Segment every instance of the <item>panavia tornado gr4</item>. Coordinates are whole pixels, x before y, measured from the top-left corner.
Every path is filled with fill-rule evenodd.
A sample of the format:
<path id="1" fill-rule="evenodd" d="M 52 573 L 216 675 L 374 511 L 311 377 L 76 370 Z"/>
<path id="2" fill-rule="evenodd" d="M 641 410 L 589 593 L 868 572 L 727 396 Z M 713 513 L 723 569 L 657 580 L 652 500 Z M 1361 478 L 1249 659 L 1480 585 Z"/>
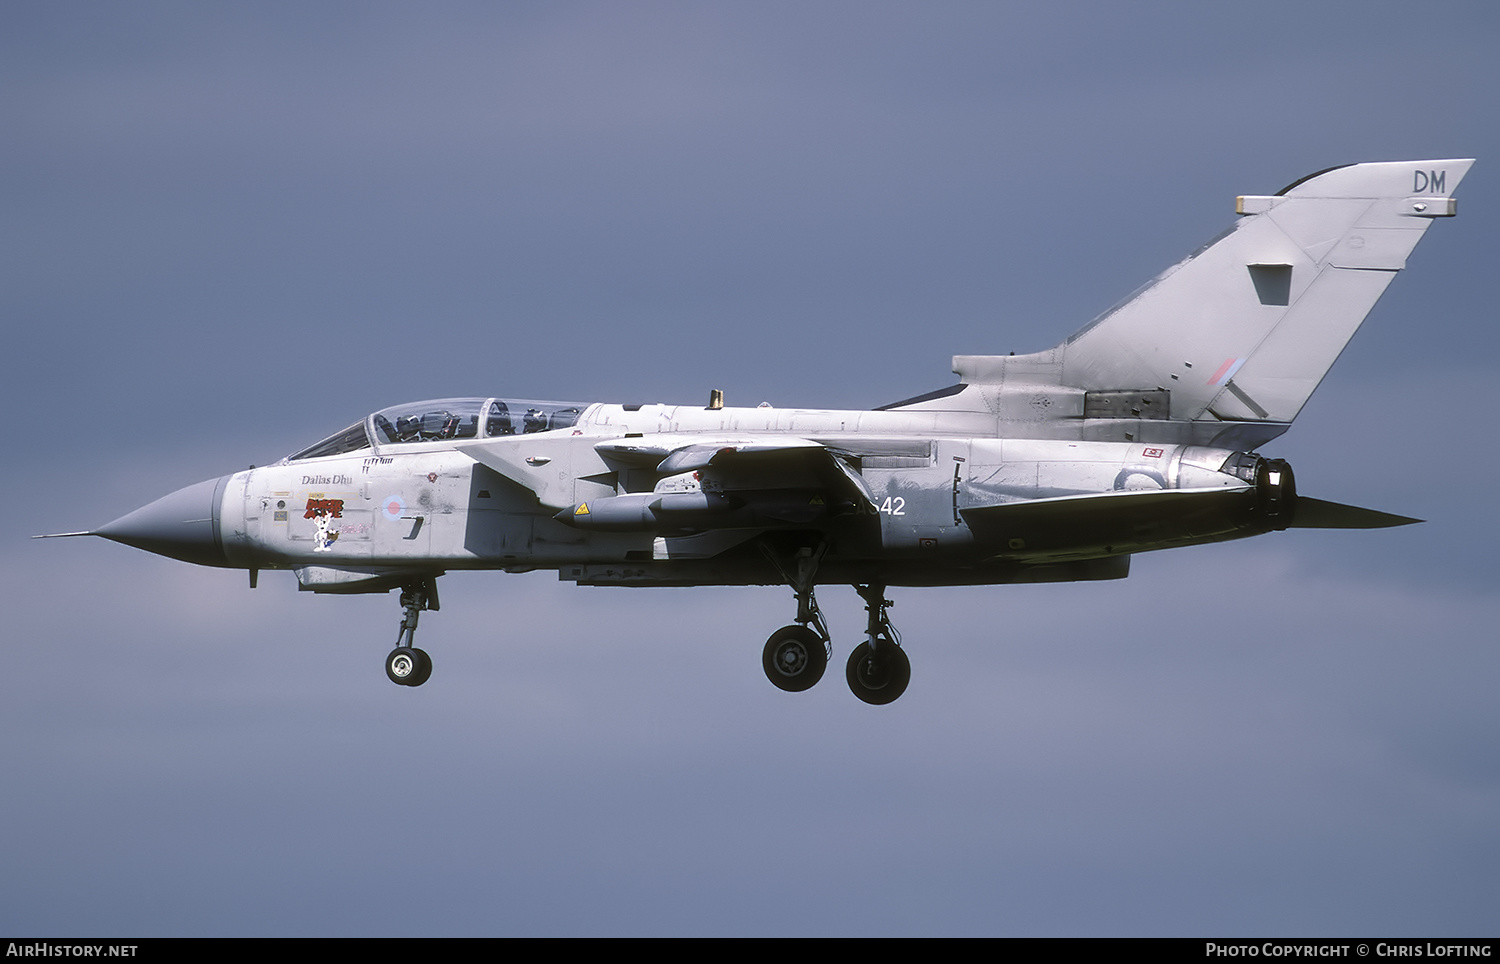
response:
<path id="1" fill-rule="evenodd" d="M 1454 216 L 1452 193 L 1473 163 L 1469 159 L 1355 164 L 1311 174 L 1273 195 L 1239 197 L 1234 226 L 1051 350 L 1026 355 L 954 357 L 955 384 L 868 411 L 727 407 L 715 391 L 706 407 L 546 401 L 503 397 L 448 398 L 386 408 L 278 462 L 191 485 L 87 533 L 199 565 L 249 570 L 292 570 L 304 590 L 321 593 L 399 592 L 404 615 L 385 672 L 394 683 L 417 687 L 429 678 L 433 661 L 413 643 L 420 612 L 438 609 L 437 578 L 455 569 L 557 570 L 562 579 L 592 586 L 790 585 L 797 603 L 792 622 L 771 634 L 763 650 L 763 671 L 783 691 L 804 691 L 821 679 L 831 655 L 831 634 L 814 596 L 820 583 L 851 584 L 868 605 L 866 635 L 847 661 L 847 682 L 858 698 L 877 705 L 897 699 L 908 685 L 911 665 L 887 614 L 891 586 L 983 585 L 1124 578 L 1134 553 L 1234 539 L 1291 527 L 1376 528 L 1417 520 L 1298 495 L 1290 466 L 1256 451 L 1286 430 L 1434 219 Z"/>

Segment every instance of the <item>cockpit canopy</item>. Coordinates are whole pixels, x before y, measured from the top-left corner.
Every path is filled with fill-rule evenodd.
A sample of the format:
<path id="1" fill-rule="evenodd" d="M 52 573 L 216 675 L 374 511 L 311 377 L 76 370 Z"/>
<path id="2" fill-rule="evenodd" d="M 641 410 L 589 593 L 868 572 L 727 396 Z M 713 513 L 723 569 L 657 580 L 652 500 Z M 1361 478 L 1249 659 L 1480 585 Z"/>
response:
<path id="1" fill-rule="evenodd" d="M 586 406 L 582 403 L 478 397 L 442 399 L 404 404 L 380 410 L 361 421 L 289 457 L 288 462 L 339 455 L 380 446 L 459 439 L 491 438 L 549 431 L 574 426 Z"/>

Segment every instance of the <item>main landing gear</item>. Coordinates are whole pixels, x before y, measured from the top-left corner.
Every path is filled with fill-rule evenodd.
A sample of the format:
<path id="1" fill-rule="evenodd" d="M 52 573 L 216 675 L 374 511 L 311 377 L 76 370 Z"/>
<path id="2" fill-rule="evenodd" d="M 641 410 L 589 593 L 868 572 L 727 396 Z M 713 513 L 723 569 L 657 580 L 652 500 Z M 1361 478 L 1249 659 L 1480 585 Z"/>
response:
<path id="1" fill-rule="evenodd" d="M 795 591 L 798 607 L 796 623 L 777 630 L 768 638 L 763 651 L 763 670 L 772 684 L 783 690 L 796 693 L 809 689 L 822 678 L 831 654 L 830 634 L 814 596 L 814 575 L 827 546 L 801 548 L 794 557 L 794 565 L 789 567 L 767 552 Z M 869 616 L 866 641 L 855 648 L 846 666 L 846 679 L 854 695 L 866 703 L 878 705 L 890 703 L 903 694 L 910 680 L 910 663 L 886 614 L 893 601 L 883 598 L 886 586 L 880 583 L 854 587 L 865 601 Z"/>
<path id="2" fill-rule="evenodd" d="M 414 636 L 421 610 L 437 611 L 440 607 L 434 577 L 418 583 L 403 585 L 400 600 L 404 613 L 398 636 L 398 646 L 386 657 L 385 670 L 392 682 L 406 686 L 420 686 L 431 676 L 432 662 L 426 651 L 414 647 Z"/>
<path id="3" fill-rule="evenodd" d="M 803 548 L 795 556 L 793 572 L 777 564 L 794 588 L 798 605 L 796 625 L 789 625 L 778 630 L 770 636 L 763 650 L 763 668 L 771 683 L 784 691 L 797 692 L 809 689 L 822 678 L 830 656 L 830 635 L 815 599 L 813 578 L 826 546 L 815 549 Z"/>
<path id="4" fill-rule="evenodd" d="M 894 603 L 884 598 L 885 585 L 873 584 L 854 588 L 866 600 L 869 616 L 866 641 L 855 648 L 848 661 L 846 669 L 847 682 L 856 697 L 867 703 L 881 705 L 892 702 L 904 692 L 910 680 L 910 661 L 899 643 L 899 635 L 887 618 L 887 608 Z"/>

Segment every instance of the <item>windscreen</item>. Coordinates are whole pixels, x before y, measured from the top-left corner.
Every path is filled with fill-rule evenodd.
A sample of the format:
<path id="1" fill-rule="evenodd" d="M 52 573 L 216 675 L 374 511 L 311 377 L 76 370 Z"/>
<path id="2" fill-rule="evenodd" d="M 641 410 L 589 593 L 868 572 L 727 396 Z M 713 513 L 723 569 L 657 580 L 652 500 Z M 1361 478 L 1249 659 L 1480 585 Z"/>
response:
<path id="1" fill-rule="evenodd" d="M 371 448 L 370 442 L 366 434 L 364 420 L 361 421 L 289 457 L 289 461 L 294 461 L 331 456 Z"/>

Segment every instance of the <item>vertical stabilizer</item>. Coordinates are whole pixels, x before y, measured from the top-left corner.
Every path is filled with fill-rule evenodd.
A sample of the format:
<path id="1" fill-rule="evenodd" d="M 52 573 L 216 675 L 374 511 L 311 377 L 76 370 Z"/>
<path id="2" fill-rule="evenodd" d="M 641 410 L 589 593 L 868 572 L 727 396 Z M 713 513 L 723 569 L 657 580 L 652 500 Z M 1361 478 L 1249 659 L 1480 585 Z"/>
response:
<path id="1" fill-rule="evenodd" d="M 1455 214 L 1452 193 L 1473 163 L 1471 158 L 1359 164 L 1327 170 L 1300 180 L 1272 196 L 1244 196 L 1236 202 L 1241 219 L 1228 232 L 1176 265 L 1054 349 L 1034 356 L 958 356 L 953 365 L 963 382 L 1005 386 L 1022 368 L 1049 367 L 1056 384 L 1108 399 L 1114 393 L 1170 393 L 1170 420 L 1234 422 L 1250 430 L 1244 436 L 1263 440 L 1281 433 L 1298 413 L 1434 219 Z"/>

